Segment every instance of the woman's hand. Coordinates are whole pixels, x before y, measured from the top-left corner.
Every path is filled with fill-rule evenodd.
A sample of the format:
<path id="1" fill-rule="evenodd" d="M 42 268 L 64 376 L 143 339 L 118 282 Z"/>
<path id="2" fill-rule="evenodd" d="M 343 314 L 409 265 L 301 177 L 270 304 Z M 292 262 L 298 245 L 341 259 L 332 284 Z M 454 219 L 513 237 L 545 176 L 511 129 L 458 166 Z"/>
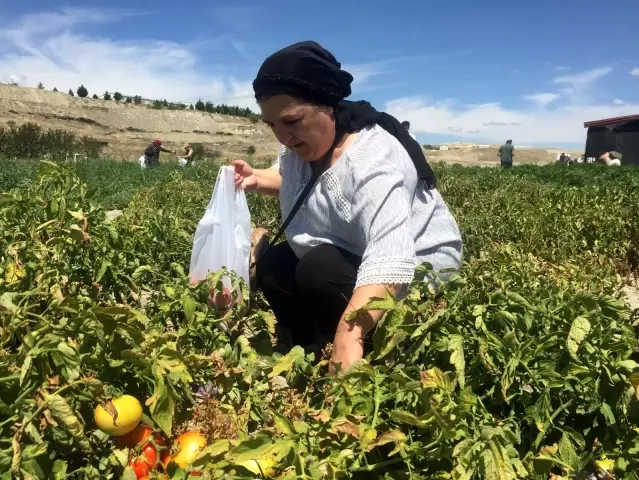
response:
<path id="1" fill-rule="evenodd" d="M 337 329 L 333 344 L 331 361 L 336 364 L 341 364 L 340 373 L 344 372 L 353 364 L 363 358 L 363 333 L 362 328 L 356 325 L 341 321 Z M 331 365 L 331 371 L 335 368 Z"/>
<path id="2" fill-rule="evenodd" d="M 235 170 L 235 184 L 236 188 L 241 188 L 248 191 L 256 190 L 258 185 L 258 179 L 252 167 L 246 162 L 242 160 L 236 160 L 231 162 L 231 164 Z"/>
<path id="3" fill-rule="evenodd" d="M 225 288 L 218 294 L 214 288 L 209 291 L 209 303 L 216 308 L 224 310 L 229 309 L 234 305 L 234 300 L 232 294 L 230 290 Z"/>
<path id="4" fill-rule="evenodd" d="M 388 289 L 395 296 L 398 290 L 396 285 L 365 285 L 355 289 L 348 305 L 337 327 L 332 349 L 332 363 L 341 364 L 340 374 L 353 364 L 363 358 L 364 350 L 364 339 L 382 317 L 384 311 L 367 311 L 362 309 L 374 298 L 384 298 Z M 348 316 L 357 311 L 358 312 L 354 317 L 347 321 Z"/>

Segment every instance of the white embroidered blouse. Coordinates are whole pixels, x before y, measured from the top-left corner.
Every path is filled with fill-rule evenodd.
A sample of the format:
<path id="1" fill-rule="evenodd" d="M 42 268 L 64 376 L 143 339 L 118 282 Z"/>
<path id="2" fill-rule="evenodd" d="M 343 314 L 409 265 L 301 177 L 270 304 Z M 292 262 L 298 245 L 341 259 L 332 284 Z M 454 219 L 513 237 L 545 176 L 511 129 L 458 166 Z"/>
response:
<path id="1" fill-rule="evenodd" d="M 359 132 L 353 142 L 335 164 L 322 174 L 286 230 L 287 240 L 299 259 L 312 248 L 322 244 L 333 244 L 363 258 L 357 274 L 356 287 L 373 284 L 407 284 L 411 282 L 417 265 L 428 261 L 437 270 L 460 267 L 462 254 L 462 242 L 457 223 L 437 190 L 429 190 L 419 178 L 411 159 L 399 141 L 379 126 L 373 126 Z M 285 219 L 312 174 L 310 165 L 295 154 L 293 150 L 284 147 L 273 167 L 278 168 L 282 178 L 280 197 L 282 215 Z"/>

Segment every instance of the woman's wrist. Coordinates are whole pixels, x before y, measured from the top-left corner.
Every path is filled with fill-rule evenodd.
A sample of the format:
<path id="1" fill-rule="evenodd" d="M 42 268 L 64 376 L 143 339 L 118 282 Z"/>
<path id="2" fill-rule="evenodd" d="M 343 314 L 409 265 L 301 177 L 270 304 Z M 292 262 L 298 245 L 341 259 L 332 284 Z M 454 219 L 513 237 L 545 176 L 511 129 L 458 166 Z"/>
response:
<path id="1" fill-rule="evenodd" d="M 255 176 L 256 182 L 255 186 L 250 189 L 262 194 L 271 195 L 278 195 L 281 183 L 281 178 L 276 170 L 270 168 L 266 169 L 253 169 L 253 173 Z"/>

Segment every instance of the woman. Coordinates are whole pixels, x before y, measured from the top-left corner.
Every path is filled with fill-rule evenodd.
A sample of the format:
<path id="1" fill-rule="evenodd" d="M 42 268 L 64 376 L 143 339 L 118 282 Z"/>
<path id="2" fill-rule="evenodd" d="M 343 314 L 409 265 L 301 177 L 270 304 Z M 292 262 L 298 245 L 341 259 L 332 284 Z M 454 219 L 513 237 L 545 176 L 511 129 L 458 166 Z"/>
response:
<path id="1" fill-rule="evenodd" d="M 428 261 L 436 270 L 460 268 L 462 243 L 456 222 L 435 187 L 435 178 L 418 144 L 394 117 L 374 110 L 367 102 L 347 102 L 353 77 L 344 71 L 332 55 L 315 42 L 301 42 L 276 52 L 263 63 L 253 84 L 255 95 L 263 117 L 283 147 L 274 168 L 255 169 L 242 160 L 234 161 L 236 184 L 247 190 L 270 195 L 279 195 L 287 239 L 266 250 L 256 265 L 257 282 L 274 312 L 279 324 L 290 332 L 295 343 L 310 349 L 320 349 L 333 340 L 332 360 L 344 369 L 363 357 L 363 339 L 381 317 L 381 311 L 362 315 L 353 323 L 346 323 L 345 317 L 368 303 L 372 297 L 384 297 L 387 289 L 395 295 L 402 295 L 413 278 L 416 265 Z"/>
<path id="2" fill-rule="evenodd" d="M 613 166 L 621 166 L 621 161 L 622 155 L 617 152 L 611 151 L 603 152 L 598 155 L 599 161 L 610 167 Z"/>
<path id="3" fill-rule="evenodd" d="M 163 144 L 161 140 L 157 139 L 147 147 L 144 153 L 144 166 L 151 168 L 156 167 L 159 163 L 160 152 L 172 153 L 175 154 L 176 152 L 165 148 L 162 146 Z"/>
<path id="4" fill-rule="evenodd" d="M 188 144 L 184 144 L 184 146 L 185 154 L 179 157 L 181 159 L 187 161 L 185 162 L 181 162 L 181 164 L 185 165 L 189 165 L 192 163 L 193 159 L 193 148 L 187 143 Z"/>

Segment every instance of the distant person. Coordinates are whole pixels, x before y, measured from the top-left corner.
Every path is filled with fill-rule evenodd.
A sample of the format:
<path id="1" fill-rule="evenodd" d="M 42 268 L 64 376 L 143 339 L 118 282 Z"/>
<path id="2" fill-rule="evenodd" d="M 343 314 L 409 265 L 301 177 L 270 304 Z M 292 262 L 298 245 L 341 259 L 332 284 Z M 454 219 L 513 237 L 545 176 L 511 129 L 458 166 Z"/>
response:
<path id="1" fill-rule="evenodd" d="M 173 153 L 177 152 L 169 150 L 162 147 L 162 140 L 157 139 L 147 147 L 144 153 L 145 160 L 144 161 L 144 166 L 153 168 L 159 164 L 159 158 L 160 152 Z"/>
<path id="2" fill-rule="evenodd" d="M 410 132 L 410 122 L 408 121 L 404 121 L 400 124 L 409 132 L 409 135 L 415 140 L 417 140 L 415 135 Z"/>
<path id="3" fill-rule="evenodd" d="M 184 165 L 188 165 L 192 164 L 194 158 L 194 152 L 192 147 L 191 147 L 188 143 L 184 145 L 185 152 L 186 153 L 178 158 L 182 159 L 186 162 L 180 162 Z"/>
<path id="4" fill-rule="evenodd" d="M 621 160 L 622 156 L 620 153 L 613 151 L 603 152 L 598 155 L 599 161 L 600 161 L 606 164 L 606 166 L 621 166 Z"/>
<path id="5" fill-rule="evenodd" d="M 515 151 L 514 146 L 512 140 L 508 139 L 505 144 L 500 147 L 498 155 L 501 161 L 501 166 L 505 168 L 510 168 L 513 164 L 513 159 L 515 155 Z"/>

